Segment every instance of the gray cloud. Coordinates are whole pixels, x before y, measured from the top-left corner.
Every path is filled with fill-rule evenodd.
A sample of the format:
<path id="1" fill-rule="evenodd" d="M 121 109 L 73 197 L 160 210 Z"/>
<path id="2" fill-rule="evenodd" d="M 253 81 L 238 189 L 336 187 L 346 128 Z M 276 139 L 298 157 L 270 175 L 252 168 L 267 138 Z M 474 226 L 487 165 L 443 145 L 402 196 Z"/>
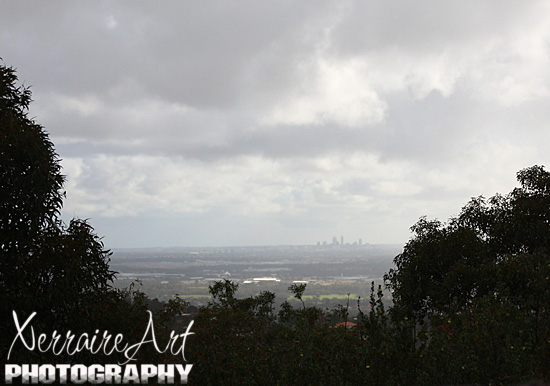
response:
<path id="1" fill-rule="evenodd" d="M 510 1 L 465 2 L 455 3 L 424 0 L 415 2 L 303 1 L 209 3 L 151 2 L 8 2 L 0 7 L 0 55 L 7 64 L 16 67 L 21 80 L 32 87 L 34 100 L 31 113 L 51 134 L 68 176 L 66 212 L 95 219 L 113 245 L 240 244 L 314 242 L 337 233 L 374 242 L 403 242 L 408 236 L 408 227 L 423 214 L 444 219 L 456 213 L 470 196 L 511 190 L 516 170 L 534 164 L 548 164 L 547 144 L 550 139 L 547 115 L 550 85 L 550 13 L 546 2 L 519 3 Z M 151 236 L 148 221 L 159 234 Z"/>

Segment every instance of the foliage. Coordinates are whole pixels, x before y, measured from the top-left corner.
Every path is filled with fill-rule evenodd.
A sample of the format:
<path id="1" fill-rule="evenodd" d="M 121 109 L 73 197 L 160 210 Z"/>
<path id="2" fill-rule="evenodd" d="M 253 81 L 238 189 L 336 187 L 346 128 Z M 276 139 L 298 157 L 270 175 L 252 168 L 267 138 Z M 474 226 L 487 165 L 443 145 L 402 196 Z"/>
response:
<path id="1" fill-rule="evenodd" d="M 288 287 L 288 290 L 292 293 L 293 293 L 294 298 L 295 298 L 301 302 L 304 309 L 305 309 L 305 304 L 303 300 L 303 294 L 306 288 L 306 283 L 294 283 Z"/>
<path id="2" fill-rule="evenodd" d="M 120 291 L 111 287 L 115 273 L 109 269 L 109 253 L 87 220 L 74 219 L 66 226 L 59 217 L 65 195 L 63 189 L 64 177 L 61 173 L 60 161 L 45 129 L 27 115 L 32 93 L 28 88 L 17 85 L 17 77 L 14 69 L 1 64 L 0 69 L 0 360 L 5 363 L 11 341 L 16 335 L 12 312 L 16 311 L 20 320 L 25 320 L 34 312 L 38 313 L 31 322 L 36 334 L 69 331 L 76 333 L 90 333 L 97 330 L 108 331 L 113 334 L 122 333 L 126 340 L 136 342 L 141 340 L 148 321 L 146 299 L 143 293 L 134 287 Z M 121 358 L 94 355 L 85 351 L 72 356 L 65 354 L 55 355 L 50 352 L 30 351 L 17 344 L 10 355 L 10 363 L 111 363 Z M 188 304 L 179 299 L 173 299 L 155 314 L 155 332 L 160 340 L 168 340 L 168 327 Z M 143 350 L 144 359 L 161 363 L 172 359 L 149 348 Z"/>
<path id="3" fill-rule="evenodd" d="M 548 256 L 550 237 L 550 175 L 541 167 L 536 166 L 518 172 L 520 186 L 505 196 L 473 198 L 458 215 L 447 223 L 422 218 L 412 228 L 413 236 L 395 260 L 396 267 L 385 276 L 386 284 L 393 295 L 394 303 L 388 310 L 385 306 L 383 288 L 372 285 L 368 309 L 364 312 L 359 298 L 354 328 L 335 328 L 336 322 L 349 319 L 349 300 L 332 311 L 305 306 L 305 285 L 291 285 L 288 289 L 302 304 L 296 309 L 288 302 L 283 302 L 277 315 L 256 313 L 254 307 L 265 294 L 238 300 L 235 296 L 238 286 L 227 281 L 210 286 L 214 302 L 201 309 L 196 319 L 195 339 L 191 351 L 194 368 L 189 381 L 196 385 L 240 384 L 247 385 L 435 385 L 452 384 L 513 385 L 533 379 L 548 379 L 550 358 L 550 260 Z"/>
<path id="4" fill-rule="evenodd" d="M 475 299 L 480 299 L 494 292 L 497 282 L 511 262 L 529 261 L 531 254 L 547 255 L 550 245 L 550 174 L 539 165 L 519 171 L 518 176 L 521 187 L 515 189 L 505 197 L 497 195 L 487 200 L 482 197 L 473 198 L 462 210 L 459 216 L 444 224 L 436 220 L 429 221 L 423 218 L 411 228 L 415 236 L 405 245 L 403 252 L 395 258 L 396 268 L 390 271 L 385 278 L 390 283 L 395 302 L 419 318 L 428 312 L 446 312 L 455 300 L 463 310 Z M 515 285 L 508 276 L 506 287 Z"/>
<path id="5" fill-rule="evenodd" d="M 47 329 L 82 325 L 87 319 L 98 294 L 105 293 L 114 276 L 108 265 L 110 254 L 92 228 L 85 220 L 73 220 L 67 227 L 58 219 L 65 193 L 62 189 L 64 180 L 58 157 L 47 134 L 41 126 L 28 117 L 28 108 L 31 101 L 30 89 L 18 85 L 14 69 L 1 64 L 0 72 L 0 306 L 2 337 L 13 336 L 13 323 L 11 314 L 14 309 L 21 315 L 28 315 L 32 312 L 38 312 L 42 326 Z M 0 357 L 4 358 L 7 344 L 3 339 L 0 346 Z"/>
<path id="6" fill-rule="evenodd" d="M 488 199 L 481 197 L 474 198 L 465 206 L 457 217 L 444 224 L 436 220 L 429 221 L 422 217 L 412 228 L 413 236 L 395 260 L 396 267 L 385 276 L 388 286 L 392 290 L 395 304 L 392 311 L 414 319 L 418 325 L 428 324 L 428 344 L 423 356 L 423 378 L 427 384 L 449 382 L 454 383 L 509 384 L 532 378 L 547 378 L 550 343 L 550 174 L 539 165 L 519 171 L 517 175 L 520 186 L 505 196 L 497 195 Z"/>

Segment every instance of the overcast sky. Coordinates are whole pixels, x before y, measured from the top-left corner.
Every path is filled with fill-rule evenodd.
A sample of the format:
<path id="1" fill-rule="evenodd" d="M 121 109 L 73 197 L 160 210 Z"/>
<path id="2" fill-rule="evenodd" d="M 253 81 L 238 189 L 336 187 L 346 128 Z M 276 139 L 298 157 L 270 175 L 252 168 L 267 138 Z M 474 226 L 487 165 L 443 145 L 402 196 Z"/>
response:
<path id="1" fill-rule="evenodd" d="M 227 2 L 135 1 L 8 1 L 0 4 L 0 56 L 33 92 L 32 116 L 49 131 L 67 176 L 64 218 L 88 218 L 108 248 L 127 247 L 311 244 L 343 235 L 346 242 L 405 243 L 411 235 L 409 229 L 422 215 L 447 221 L 473 196 L 506 193 L 516 186 L 516 171 L 535 164 L 550 165 L 550 1 L 446 1 L 436 0 L 396 1 L 250 1 Z"/>

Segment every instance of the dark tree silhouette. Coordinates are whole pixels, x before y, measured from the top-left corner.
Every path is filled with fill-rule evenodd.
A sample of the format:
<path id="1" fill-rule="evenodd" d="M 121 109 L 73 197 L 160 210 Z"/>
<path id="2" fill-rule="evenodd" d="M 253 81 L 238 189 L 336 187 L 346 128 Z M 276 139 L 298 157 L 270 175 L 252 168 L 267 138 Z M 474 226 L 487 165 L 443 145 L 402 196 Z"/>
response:
<path id="1" fill-rule="evenodd" d="M 1 334 L 0 357 L 5 358 L 7 340 L 14 337 L 12 312 L 16 311 L 22 318 L 33 312 L 38 312 L 37 322 L 50 328 L 79 328 L 87 323 L 94 313 L 91 306 L 99 301 L 97 295 L 110 289 L 110 283 L 115 275 L 108 265 L 110 252 L 105 249 L 100 239 L 86 221 L 75 219 L 66 227 L 59 218 L 64 196 L 63 185 L 65 179 L 61 172 L 60 160 L 44 128 L 28 116 L 31 94 L 28 88 L 18 85 L 15 70 L 2 64 L 0 68 L 0 311 Z"/>

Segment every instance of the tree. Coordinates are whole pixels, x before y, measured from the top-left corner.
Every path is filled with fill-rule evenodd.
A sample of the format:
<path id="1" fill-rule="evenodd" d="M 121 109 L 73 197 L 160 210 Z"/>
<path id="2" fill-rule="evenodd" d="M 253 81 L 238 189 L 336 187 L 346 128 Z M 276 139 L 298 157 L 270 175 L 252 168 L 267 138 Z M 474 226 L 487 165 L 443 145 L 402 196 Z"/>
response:
<path id="1" fill-rule="evenodd" d="M 303 300 L 303 294 L 306 288 L 306 283 L 294 283 L 288 287 L 288 289 L 294 296 L 294 298 L 298 299 L 302 304 L 303 309 L 306 309 L 305 304 Z"/>
<path id="2" fill-rule="evenodd" d="M 74 219 L 67 225 L 60 220 L 60 213 L 65 195 L 63 189 L 64 177 L 61 173 L 60 161 L 45 129 L 27 116 L 31 95 L 29 88 L 19 86 L 14 68 L 0 64 L 0 362 L 5 363 L 12 341 L 16 335 L 12 311 L 16 312 L 20 321 L 26 320 L 33 312 L 37 313 L 32 321 L 34 334 L 71 331 L 76 335 L 101 330 L 115 335 L 121 333 L 130 342 L 141 341 L 149 320 L 145 294 L 132 286 L 128 289 L 118 290 L 111 286 L 115 273 L 109 269 L 110 253 L 87 220 Z M 114 353 L 110 356 L 83 351 L 72 355 L 65 352 L 59 355 L 38 350 L 28 350 L 20 343 L 11 349 L 9 361 L 13 363 L 71 363 L 93 364 L 123 361 L 122 353 Z M 155 336 L 162 342 L 167 342 L 172 332 L 168 327 L 182 327 L 174 317 L 181 315 L 187 303 L 175 297 L 153 315 L 155 323 Z M 139 359 L 152 363 L 165 363 L 182 360 L 167 353 L 160 353 L 148 346 L 141 353 Z M 0 372 L 2 378 L 4 368 Z"/>
<path id="3" fill-rule="evenodd" d="M 110 252 L 105 249 L 101 240 L 86 221 L 75 219 L 66 227 L 59 218 L 65 193 L 63 189 L 64 177 L 61 173 L 60 161 L 45 129 L 28 116 L 31 94 L 29 89 L 18 85 L 15 70 L 2 64 L 0 68 L 0 324 L 0 359 L 6 355 L 6 340 L 14 336 L 12 310 L 23 316 L 36 311 L 40 316 L 38 321 L 49 328 L 80 328 L 99 316 L 94 314 L 92 305 L 98 302 L 97 296 L 109 290 L 114 274 L 108 266 Z"/>
<path id="4" fill-rule="evenodd" d="M 474 198 L 463 207 L 459 215 L 446 223 L 422 218 L 412 227 L 413 236 L 394 261 L 396 267 L 385 276 L 386 284 L 392 292 L 394 304 L 391 310 L 394 323 L 401 319 L 411 318 L 417 325 L 428 324 L 429 344 L 425 350 L 421 368 L 428 383 L 457 383 L 508 384 L 532 378 L 544 379 L 549 376 L 547 365 L 550 353 L 550 173 L 541 166 L 532 166 L 516 173 L 520 185 L 505 196 L 497 195 L 488 199 L 481 197 Z M 428 336 L 419 337 L 415 326 L 416 346 Z"/>
<path id="5" fill-rule="evenodd" d="M 422 315 L 429 311 L 446 311 L 453 301 L 457 301 L 460 307 L 464 307 L 473 300 L 494 292 L 497 286 L 503 286 L 503 271 L 512 259 L 525 261 L 541 254 L 547 256 L 550 251 L 550 174 L 540 165 L 518 171 L 517 178 L 521 185 L 505 196 L 497 195 L 487 200 L 483 196 L 474 198 L 463 207 L 459 215 L 445 224 L 438 221 L 421 218 L 411 229 L 414 235 L 394 261 L 396 268 L 391 270 L 385 278 L 392 291 L 396 305 L 404 307 L 411 313 Z M 506 285 L 513 286 L 509 279 Z"/>
<path id="6" fill-rule="evenodd" d="M 0 229 L 0 250 L 2 254 L 0 283 L 5 283 L 5 274 L 13 270 L 13 265 L 21 255 L 28 254 L 34 249 L 42 229 L 55 225 L 64 195 L 62 188 L 64 177 L 60 173 L 59 160 L 48 137 L 43 128 L 28 117 L 28 108 L 31 98 L 29 89 L 16 85 L 17 79 L 14 69 L 1 65 L 0 70 Z"/>
<path id="7" fill-rule="evenodd" d="M 421 218 L 411 229 L 415 236 L 405 245 L 403 252 L 394 259 L 395 267 L 384 277 L 390 286 L 395 304 L 394 309 L 401 308 L 408 317 L 414 317 L 421 320 L 424 315 L 431 311 L 448 311 L 448 307 L 455 300 L 463 306 L 470 302 L 472 298 L 486 294 L 490 286 L 487 282 L 492 277 L 488 272 L 491 268 L 487 256 L 487 246 L 481 237 L 471 228 L 463 225 L 457 219 L 453 219 L 445 225 L 436 220 L 429 221 L 425 218 Z"/>

